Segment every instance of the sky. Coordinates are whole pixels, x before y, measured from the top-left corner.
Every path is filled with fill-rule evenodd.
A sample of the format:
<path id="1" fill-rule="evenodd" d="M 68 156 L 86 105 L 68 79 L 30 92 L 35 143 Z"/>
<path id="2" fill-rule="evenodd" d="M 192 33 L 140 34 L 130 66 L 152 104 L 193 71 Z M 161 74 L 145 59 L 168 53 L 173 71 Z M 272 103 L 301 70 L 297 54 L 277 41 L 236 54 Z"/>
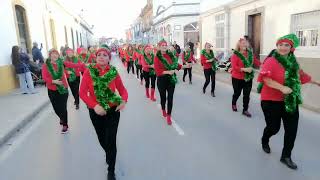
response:
<path id="1" fill-rule="evenodd" d="M 142 9 L 146 4 L 148 0 L 61 0 L 62 4 L 66 6 L 70 9 L 71 8 L 73 12 L 79 14 L 83 8 L 84 19 L 90 24 L 94 25 L 94 32 L 96 37 L 106 36 L 107 37 L 125 38 L 125 30 L 130 27 L 130 26 L 139 15 Z"/>

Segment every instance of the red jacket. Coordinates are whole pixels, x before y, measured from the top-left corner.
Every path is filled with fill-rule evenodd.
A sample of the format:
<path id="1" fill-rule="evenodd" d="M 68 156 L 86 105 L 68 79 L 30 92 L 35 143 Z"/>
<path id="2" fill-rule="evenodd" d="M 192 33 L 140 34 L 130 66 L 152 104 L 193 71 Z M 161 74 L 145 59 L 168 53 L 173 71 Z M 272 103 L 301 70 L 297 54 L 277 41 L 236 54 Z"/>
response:
<path id="1" fill-rule="evenodd" d="M 79 60 L 78 59 L 78 64 L 82 67 L 78 68 L 73 68 L 75 69 L 75 73 L 77 77 L 80 77 L 80 73 L 85 71 L 85 65 Z M 67 71 L 69 70 L 65 69 L 66 77 L 69 78 L 70 76 Z M 66 59 L 65 61 L 69 62 L 71 62 Z"/>
<path id="2" fill-rule="evenodd" d="M 183 51 L 182 56 L 181 54 L 183 64 L 189 63 L 193 63 L 191 62 L 196 63 L 196 61 L 194 57 L 194 55 L 191 51 L 190 54 L 190 56 L 188 60 L 186 61 L 184 58 L 184 54 L 185 54 Z"/>
<path id="3" fill-rule="evenodd" d="M 284 85 L 285 81 L 285 70 L 281 64 L 274 57 L 270 57 L 265 60 L 265 61 L 261 68 L 260 73 L 258 77 L 258 82 L 263 82 L 265 77 L 269 78 L 283 85 Z M 284 101 L 284 94 L 280 91 L 276 89 L 270 87 L 265 84 L 264 85 L 261 91 L 261 100 L 280 101 Z M 301 70 L 299 71 L 300 79 L 301 83 L 303 84 L 307 83 L 311 81 L 311 77 L 307 74 Z"/>
<path id="4" fill-rule="evenodd" d="M 157 76 L 161 76 L 163 75 L 163 71 L 167 71 L 167 69 L 165 67 L 156 55 L 155 54 L 154 64 L 154 68 Z M 169 55 L 167 54 L 163 54 L 164 58 L 166 59 L 169 64 L 172 64 L 172 61 Z M 178 66 L 177 70 L 180 70 L 182 67 L 181 63 L 180 65 L 179 63 Z"/>
<path id="5" fill-rule="evenodd" d="M 84 72 L 80 87 L 79 95 L 82 100 L 87 104 L 89 108 L 93 109 L 98 103 L 95 95 L 92 77 L 91 77 L 89 68 Z M 124 86 L 120 76 L 119 73 L 114 80 L 110 82 L 109 87 L 115 93 L 117 89 L 117 91 L 124 101 L 127 102 L 128 100 L 128 94 L 127 90 Z M 94 66 L 99 70 L 101 77 L 109 71 L 110 67 L 108 66 L 104 69 L 103 69 L 98 65 Z M 110 107 L 112 107 L 117 106 L 117 105 L 109 103 Z"/>
<path id="6" fill-rule="evenodd" d="M 141 63 L 143 71 L 148 72 L 150 72 L 150 66 L 146 61 L 144 57 L 144 55 L 142 55 L 141 58 Z M 150 57 L 151 60 L 151 56 L 147 56 Z"/>
<path id="7" fill-rule="evenodd" d="M 243 72 L 242 73 L 241 68 L 245 68 L 243 63 L 242 61 L 237 55 L 233 54 L 231 57 L 232 76 L 234 78 L 242 80 L 245 78 L 245 72 Z M 256 67 L 260 67 L 261 64 L 259 60 L 255 57 L 253 57 L 253 65 Z M 248 57 L 248 53 L 246 51 L 244 54 L 245 57 Z"/>
<path id="8" fill-rule="evenodd" d="M 57 90 L 56 84 L 54 84 L 52 83 L 53 79 L 48 69 L 46 64 L 44 63 L 42 66 L 42 76 L 44 80 L 46 83 L 47 88 L 51 90 Z M 83 65 L 77 64 L 78 63 L 73 63 L 65 61 L 64 62 L 64 66 L 68 68 L 84 68 Z M 68 83 L 67 83 L 65 71 L 63 69 L 63 74 L 61 79 L 59 79 L 63 82 L 63 86 L 66 88 L 68 87 Z M 53 64 L 53 67 L 56 72 L 57 70 L 57 64 Z"/>
<path id="9" fill-rule="evenodd" d="M 212 67 L 212 63 L 208 62 L 205 61 L 209 60 L 202 54 L 200 56 L 201 64 L 203 67 L 203 69 L 211 69 Z"/>
<path id="10" fill-rule="evenodd" d="M 141 65 L 141 59 L 143 55 L 138 53 L 139 52 L 135 52 L 134 55 L 134 59 L 137 60 L 139 65 Z"/>
<path id="11" fill-rule="evenodd" d="M 136 52 L 132 51 L 132 55 L 130 56 L 128 51 L 127 50 L 125 55 L 126 57 L 126 61 L 129 62 L 131 58 L 133 62 L 134 61 L 136 60 L 135 57 L 136 59 L 135 54 L 135 53 Z"/>

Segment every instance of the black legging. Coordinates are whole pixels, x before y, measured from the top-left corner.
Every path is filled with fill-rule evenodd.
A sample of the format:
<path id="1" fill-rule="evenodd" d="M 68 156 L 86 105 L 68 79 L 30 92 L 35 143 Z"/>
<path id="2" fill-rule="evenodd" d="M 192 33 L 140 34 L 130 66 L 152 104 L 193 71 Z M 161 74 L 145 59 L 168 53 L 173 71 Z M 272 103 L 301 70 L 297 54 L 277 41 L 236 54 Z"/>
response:
<path id="1" fill-rule="evenodd" d="M 138 80 L 140 77 L 141 82 L 143 79 L 142 66 L 143 65 L 136 64 L 137 74 L 137 75 Z"/>
<path id="2" fill-rule="evenodd" d="M 216 72 L 212 70 L 214 69 L 209 68 L 211 69 L 204 69 L 205 81 L 203 88 L 204 92 L 205 91 L 210 82 L 210 78 L 211 80 L 211 92 L 214 93 L 215 91 L 215 78 Z"/>
<path id="3" fill-rule="evenodd" d="M 233 97 L 232 100 L 232 105 L 236 105 L 237 101 L 241 94 L 241 93 L 243 89 L 243 111 L 247 111 L 249 107 L 250 95 L 252 87 L 252 80 L 251 80 L 247 82 L 245 80 L 235 79 L 237 78 L 232 78 L 232 83 L 234 91 Z"/>
<path id="4" fill-rule="evenodd" d="M 134 69 L 134 62 L 133 61 L 129 61 L 127 65 L 127 71 L 129 75 L 130 69 L 131 68 L 132 69 L 132 73 L 135 74 Z"/>
<path id="5" fill-rule="evenodd" d="M 68 78 L 68 82 L 73 96 L 75 100 L 75 102 L 73 102 L 77 105 L 79 105 L 79 91 L 80 77 L 77 76 L 75 80 L 72 82 L 71 83 Z"/>
<path id="6" fill-rule="evenodd" d="M 97 135 L 100 144 L 106 154 L 106 161 L 108 165 L 108 171 L 110 172 L 114 172 L 115 168 L 117 149 L 116 143 L 118 127 L 120 118 L 120 112 L 114 110 L 116 109 L 115 107 L 110 109 L 107 113 L 107 115 L 101 116 L 95 113 L 94 109 L 89 109 L 89 115 Z"/>
<path id="7" fill-rule="evenodd" d="M 185 78 L 188 73 L 189 75 L 189 81 L 192 82 L 192 67 L 190 68 L 185 68 L 184 71 L 183 77 L 183 81 L 185 81 Z"/>
<path id="8" fill-rule="evenodd" d="M 154 75 L 150 75 L 150 72 L 143 71 L 143 75 L 145 80 L 145 88 L 150 88 L 150 79 L 151 81 L 151 88 L 155 89 L 153 88 L 155 88 L 156 77 L 155 73 Z"/>
<path id="9" fill-rule="evenodd" d="M 170 75 L 165 75 L 157 77 L 157 84 L 160 96 L 160 98 L 162 110 L 165 110 L 166 102 L 167 100 L 167 114 L 170 115 L 171 115 L 173 103 L 173 97 L 175 88 L 175 84 L 171 83 L 170 79 Z M 167 95 L 168 92 L 168 97 Z"/>
<path id="10" fill-rule="evenodd" d="M 291 156 L 292 149 L 293 149 L 297 133 L 299 117 L 299 110 L 297 106 L 297 110 L 293 113 L 290 113 L 286 112 L 284 102 L 268 101 L 261 101 L 261 105 L 265 118 L 266 126 L 263 133 L 262 142 L 263 146 L 268 144 L 271 137 L 279 132 L 281 125 L 281 120 L 282 118 L 285 133 L 284 134 L 284 144 L 282 152 L 282 158 L 290 158 Z"/>
<path id="11" fill-rule="evenodd" d="M 63 125 L 68 125 L 68 116 L 67 107 L 68 93 L 62 94 L 60 94 L 56 89 L 56 91 L 48 89 L 48 95 L 54 110 L 56 114 L 60 119 Z"/>

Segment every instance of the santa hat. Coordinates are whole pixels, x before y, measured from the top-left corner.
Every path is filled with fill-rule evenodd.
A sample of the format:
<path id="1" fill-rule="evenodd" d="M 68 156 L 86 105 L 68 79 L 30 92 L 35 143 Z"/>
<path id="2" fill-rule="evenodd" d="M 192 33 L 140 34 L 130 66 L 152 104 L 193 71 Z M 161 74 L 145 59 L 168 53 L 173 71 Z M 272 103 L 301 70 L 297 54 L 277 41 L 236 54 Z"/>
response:
<path id="1" fill-rule="evenodd" d="M 152 51 L 153 49 L 152 45 L 149 45 L 149 44 L 144 47 L 144 52 L 148 49 Z"/>
<path id="2" fill-rule="evenodd" d="M 298 37 L 294 34 L 289 34 L 284 36 L 280 38 L 279 38 L 276 44 L 277 45 L 282 43 L 285 42 L 291 45 L 291 52 L 294 52 L 295 51 L 295 47 L 296 49 L 299 45 L 299 41 Z"/>
<path id="3" fill-rule="evenodd" d="M 167 46 L 167 42 L 163 39 L 158 42 L 158 46 L 162 46 L 163 45 Z"/>
<path id="4" fill-rule="evenodd" d="M 49 52 L 49 57 L 50 57 L 52 53 L 57 53 L 60 57 L 60 53 L 57 51 L 59 50 L 57 50 L 53 48 L 53 50 L 52 48 Z"/>
<path id="5" fill-rule="evenodd" d="M 73 55 L 74 51 L 70 48 L 69 48 L 66 50 L 66 54 L 68 54 L 72 53 Z"/>
<path id="6" fill-rule="evenodd" d="M 111 54 L 110 50 L 109 50 L 106 48 L 99 48 L 96 53 L 96 57 L 98 54 L 98 53 L 102 52 L 106 52 L 110 59 L 111 59 Z"/>
<path id="7" fill-rule="evenodd" d="M 78 49 L 77 47 L 77 54 L 80 55 L 82 53 L 83 49 L 84 48 L 79 47 Z"/>

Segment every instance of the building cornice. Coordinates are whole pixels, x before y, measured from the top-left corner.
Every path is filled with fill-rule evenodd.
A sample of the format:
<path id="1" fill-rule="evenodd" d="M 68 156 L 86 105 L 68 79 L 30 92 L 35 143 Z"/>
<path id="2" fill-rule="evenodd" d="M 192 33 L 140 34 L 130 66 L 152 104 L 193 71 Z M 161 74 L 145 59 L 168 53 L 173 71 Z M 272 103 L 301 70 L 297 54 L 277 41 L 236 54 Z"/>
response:
<path id="1" fill-rule="evenodd" d="M 154 26 L 160 24 L 158 23 L 162 23 L 162 22 L 174 17 L 181 17 L 194 16 L 198 16 L 201 14 L 199 13 L 190 13 L 188 14 L 174 14 L 166 17 L 160 20 L 153 24 L 152 25 Z"/>

